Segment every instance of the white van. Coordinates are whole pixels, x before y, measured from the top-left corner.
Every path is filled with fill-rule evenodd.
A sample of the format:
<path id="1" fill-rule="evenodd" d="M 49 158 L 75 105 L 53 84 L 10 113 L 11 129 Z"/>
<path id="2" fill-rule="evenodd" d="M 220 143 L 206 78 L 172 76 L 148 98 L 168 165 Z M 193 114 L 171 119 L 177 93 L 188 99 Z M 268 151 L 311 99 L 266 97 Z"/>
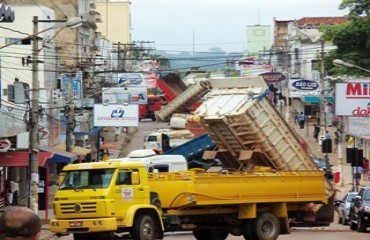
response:
<path id="1" fill-rule="evenodd" d="M 127 157 L 117 159 L 121 161 L 134 162 L 141 162 L 147 166 L 148 172 L 152 172 L 156 171 L 161 172 L 169 172 L 184 171 L 188 170 L 188 166 L 187 161 L 184 156 L 180 155 L 158 155 L 151 149 L 139 149 L 141 150 L 136 150 L 129 153 Z"/>

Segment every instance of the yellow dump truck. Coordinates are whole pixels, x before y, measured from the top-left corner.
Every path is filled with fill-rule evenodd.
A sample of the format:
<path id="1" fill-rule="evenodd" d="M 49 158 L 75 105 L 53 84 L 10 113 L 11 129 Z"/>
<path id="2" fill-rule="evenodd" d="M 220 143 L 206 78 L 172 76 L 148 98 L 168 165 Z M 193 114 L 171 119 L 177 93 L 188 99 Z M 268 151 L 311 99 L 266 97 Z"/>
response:
<path id="1" fill-rule="evenodd" d="M 289 233 L 289 220 L 303 216 L 308 216 L 307 211 L 314 215 L 317 209 L 307 208 L 307 204 L 312 203 L 326 204 L 328 200 L 325 190 L 325 180 L 324 173 L 319 171 L 276 171 L 267 167 L 260 167 L 251 172 L 222 170 L 210 172 L 198 169 L 191 171 L 167 172 L 147 172 L 147 168 L 142 163 L 128 162 L 117 160 L 69 165 L 63 169 L 66 174 L 64 179 L 55 195 L 53 205 L 55 218 L 50 223 L 50 230 L 60 235 L 67 234 L 73 234 L 75 240 L 86 239 L 107 239 L 112 238 L 116 235 L 127 235 L 128 239 L 143 240 L 162 239 L 165 232 L 186 231 L 192 231 L 195 238 L 199 240 L 225 240 L 228 235 L 243 236 L 247 239 L 272 240 L 276 239 L 280 233 Z"/>
<path id="2" fill-rule="evenodd" d="M 210 79 L 212 87 L 205 97 L 203 103 L 195 112 L 217 147 L 217 151 L 207 152 L 203 158 L 219 158 L 223 166 L 218 170 L 208 171 L 197 169 L 169 173 L 147 172 L 146 167 L 139 163 L 126 163 L 113 160 L 101 163 L 88 163 L 71 165 L 64 168 L 66 176 L 55 195 L 54 204 L 55 219 L 50 222 L 51 230 L 59 234 L 73 234 L 75 239 L 106 239 L 115 235 L 127 234 L 129 239 L 142 240 L 162 239 L 165 232 L 184 231 L 192 231 L 195 238 L 199 240 L 225 240 L 229 234 L 255 240 L 274 240 L 282 233 L 289 233 L 290 226 L 297 224 L 301 226 L 316 226 L 329 225 L 333 220 L 334 208 L 333 203 L 335 191 L 332 184 L 309 156 L 302 148 L 296 136 L 268 99 L 267 87 L 261 77 L 248 78 Z"/>

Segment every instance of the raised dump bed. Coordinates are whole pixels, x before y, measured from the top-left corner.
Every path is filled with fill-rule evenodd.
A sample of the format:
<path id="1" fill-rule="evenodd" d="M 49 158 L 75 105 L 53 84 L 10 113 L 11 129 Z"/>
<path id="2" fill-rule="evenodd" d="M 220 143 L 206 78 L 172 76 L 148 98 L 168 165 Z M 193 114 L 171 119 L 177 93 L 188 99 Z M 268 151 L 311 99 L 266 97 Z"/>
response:
<path id="1" fill-rule="evenodd" d="M 156 115 L 156 119 L 159 121 L 169 121 L 173 113 L 179 113 L 186 112 L 189 107 L 197 101 L 201 99 L 210 89 L 211 87 L 208 81 L 201 81 L 196 83 L 191 86 L 186 90 L 179 95 L 160 110 L 155 113 Z"/>
<path id="2" fill-rule="evenodd" d="M 266 93 L 267 86 L 263 83 L 257 84 L 259 82 L 257 78 L 253 78 L 253 82 L 246 78 L 244 83 L 239 79 L 240 83 L 235 85 L 229 84 L 230 88 L 214 88 L 206 95 L 202 105 L 194 112 L 201 117 L 201 122 L 210 136 L 218 147 L 220 152 L 227 152 L 234 157 L 222 159 L 226 166 L 235 166 L 249 170 L 256 166 L 268 166 L 277 170 L 318 170 L 317 166 L 311 158 L 302 148 L 297 138 L 283 118 L 271 103 Z M 228 83 L 232 82 L 232 79 L 227 79 Z"/>

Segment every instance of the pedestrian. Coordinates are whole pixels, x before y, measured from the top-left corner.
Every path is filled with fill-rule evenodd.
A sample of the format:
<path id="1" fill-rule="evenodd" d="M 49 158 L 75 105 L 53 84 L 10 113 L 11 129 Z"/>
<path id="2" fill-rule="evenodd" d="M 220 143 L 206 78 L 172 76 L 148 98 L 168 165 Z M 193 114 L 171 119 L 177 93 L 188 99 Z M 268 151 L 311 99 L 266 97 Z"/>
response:
<path id="1" fill-rule="evenodd" d="M 298 115 L 298 119 L 301 130 L 302 129 L 304 128 L 305 120 L 305 116 L 303 112 L 302 112 Z"/>
<path id="2" fill-rule="evenodd" d="M 364 156 L 362 163 L 362 173 L 364 174 L 368 174 L 369 170 L 369 160 L 365 157 Z"/>
<path id="3" fill-rule="evenodd" d="M 294 123 L 297 124 L 298 122 L 298 112 L 296 108 L 294 111 Z"/>
<path id="4" fill-rule="evenodd" d="M 313 136 L 317 143 L 318 139 L 318 136 L 320 131 L 320 127 L 316 124 L 314 124 L 314 129 Z"/>
<path id="5" fill-rule="evenodd" d="M 40 217 L 31 210 L 25 207 L 14 206 L 6 209 L 4 213 L 0 217 L 0 240 L 36 240 L 40 239 L 40 236 L 42 224 Z"/>
<path id="6" fill-rule="evenodd" d="M 330 135 L 329 131 L 326 131 L 325 139 L 328 139 L 326 140 L 331 139 L 331 135 Z"/>
<path id="7" fill-rule="evenodd" d="M 338 148 L 338 146 L 341 141 L 341 133 L 339 129 L 337 131 L 336 130 L 334 134 L 335 136 L 334 141 L 335 145 L 334 152 L 333 150 L 334 154 Z"/>

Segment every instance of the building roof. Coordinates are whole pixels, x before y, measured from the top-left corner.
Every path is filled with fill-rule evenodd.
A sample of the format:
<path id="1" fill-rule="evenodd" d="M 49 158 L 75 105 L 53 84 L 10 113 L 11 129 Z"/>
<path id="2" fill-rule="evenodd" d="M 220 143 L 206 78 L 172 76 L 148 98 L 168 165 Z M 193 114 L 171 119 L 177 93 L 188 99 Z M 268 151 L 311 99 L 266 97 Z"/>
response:
<path id="1" fill-rule="evenodd" d="M 319 24 L 327 24 L 331 25 L 336 24 L 340 24 L 348 21 L 348 18 L 346 17 L 305 17 L 295 21 L 300 25 Z"/>

